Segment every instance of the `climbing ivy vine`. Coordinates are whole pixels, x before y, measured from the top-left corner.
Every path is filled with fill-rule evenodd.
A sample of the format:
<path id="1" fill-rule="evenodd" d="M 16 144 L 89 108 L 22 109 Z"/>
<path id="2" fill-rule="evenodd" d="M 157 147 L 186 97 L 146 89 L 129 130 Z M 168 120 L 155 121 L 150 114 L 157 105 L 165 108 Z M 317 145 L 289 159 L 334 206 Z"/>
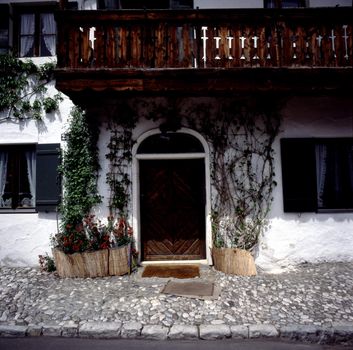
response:
<path id="1" fill-rule="evenodd" d="M 132 151 L 133 142 L 132 135 L 132 131 L 136 125 L 137 117 L 137 113 L 132 109 L 128 103 L 121 102 L 118 107 L 119 113 L 110 120 L 108 128 L 111 134 L 110 140 L 108 144 L 108 152 L 105 157 L 110 161 L 109 170 L 106 175 L 106 180 L 110 188 L 109 207 L 109 211 L 111 216 L 127 217 L 129 200 L 131 189 L 131 179 L 129 169 L 131 169 Z"/>
<path id="2" fill-rule="evenodd" d="M 42 120 L 44 115 L 57 110 L 60 102 L 64 99 L 59 93 L 51 97 L 44 94 L 47 92 L 47 85 L 53 78 L 53 71 L 56 66 L 52 63 L 47 63 L 40 66 L 35 65 L 31 60 L 22 61 L 10 55 L 0 55 L 0 111 L 6 111 L 6 114 L 0 118 L 0 122 L 11 121 L 15 121 L 33 119 L 38 121 Z"/>
<path id="3" fill-rule="evenodd" d="M 71 112 L 68 130 L 66 134 L 66 146 L 62 155 L 62 160 L 59 170 L 64 180 L 63 186 L 64 190 L 62 203 L 60 208 L 61 218 L 61 224 L 60 233 L 55 237 L 54 246 L 58 246 L 66 252 L 71 253 L 75 251 L 83 251 L 87 249 L 88 241 L 82 226 L 83 219 L 89 215 L 92 207 L 101 202 L 101 198 L 98 193 L 97 188 L 98 174 L 99 168 L 97 142 L 99 128 L 91 126 L 86 115 L 80 108 L 74 107 Z"/>
<path id="4" fill-rule="evenodd" d="M 273 143 L 279 132 L 281 119 L 279 111 L 280 107 L 280 101 L 265 96 L 257 96 L 256 98 L 219 100 L 215 108 L 206 103 L 193 109 L 195 118 L 189 119 L 191 127 L 199 131 L 209 142 L 211 150 L 211 180 L 214 191 L 212 203 L 212 222 L 214 245 L 220 247 L 236 247 L 251 250 L 256 244 L 260 235 L 264 230 L 267 224 L 267 215 L 271 207 L 273 190 L 276 185 L 275 175 Z"/>
<path id="5" fill-rule="evenodd" d="M 170 98 L 160 99 L 136 99 L 118 110 L 125 111 L 110 125 L 112 136 L 108 147 L 110 151 L 107 156 L 111 163 L 107 179 L 111 190 L 110 209 L 126 213 L 131 183 L 127 170 L 131 167 L 132 132 L 137 120 L 137 116 L 159 122 L 161 132 L 176 131 L 182 127 L 187 127 L 199 132 L 208 142 L 211 152 L 212 215 L 213 239 L 216 247 L 237 247 L 251 250 L 256 244 L 260 235 L 267 226 L 267 215 L 271 207 L 273 190 L 276 185 L 275 176 L 273 143 L 279 132 L 281 120 L 280 111 L 282 105 L 281 100 L 269 95 L 259 95 L 251 98 L 195 99 Z"/>

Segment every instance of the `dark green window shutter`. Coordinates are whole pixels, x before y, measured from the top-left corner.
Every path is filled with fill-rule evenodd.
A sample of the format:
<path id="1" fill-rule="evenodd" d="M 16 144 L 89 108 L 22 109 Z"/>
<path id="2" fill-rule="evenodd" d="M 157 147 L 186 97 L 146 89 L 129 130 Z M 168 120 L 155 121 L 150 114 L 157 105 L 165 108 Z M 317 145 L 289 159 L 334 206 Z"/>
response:
<path id="1" fill-rule="evenodd" d="M 4 54 L 8 53 L 9 49 L 9 4 L 0 4 L 0 54 Z"/>
<path id="2" fill-rule="evenodd" d="M 281 139 L 281 146 L 282 177 L 283 187 L 284 212 L 314 212 L 317 208 L 316 172 L 315 157 L 315 145 L 313 139 Z"/>
<path id="3" fill-rule="evenodd" d="M 36 208 L 38 212 L 49 211 L 56 211 L 59 202 L 61 190 L 59 181 L 58 170 L 60 151 L 60 144 L 37 144 L 36 165 Z"/>

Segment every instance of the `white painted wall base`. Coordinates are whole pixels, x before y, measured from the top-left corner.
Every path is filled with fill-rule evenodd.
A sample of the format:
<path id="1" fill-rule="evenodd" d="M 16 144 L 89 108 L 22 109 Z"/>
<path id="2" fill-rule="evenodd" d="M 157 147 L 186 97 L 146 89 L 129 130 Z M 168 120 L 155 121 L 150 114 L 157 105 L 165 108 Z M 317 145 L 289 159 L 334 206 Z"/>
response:
<path id="1" fill-rule="evenodd" d="M 271 219 L 269 231 L 260 240 L 258 255 L 256 259 L 256 264 L 266 271 L 270 272 L 274 272 L 289 268 L 298 264 L 309 262 L 314 263 L 338 261 L 353 261 L 353 214 L 335 214 L 334 217 L 326 214 L 306 214 L 301 216 L 295 215 L 285 215 L 284 217 Z"/>
<path id="2" fill-rule="evenodd" d="M 275 167 L 277 186 L 274 192 L 274 201 L 269 217 L 270 224 L 268 229 L 260 240 L 256 264 L 266 271 L 277 271 L 307 262 L 314 263 L 329 261 L 353 261 L 353 213 L 333 213 L 329 214 L 317 213 L 283 213 L 283 203 L 280 152 L 279 138 L 284 137 L 353 137 L 353 127 L 352 100 L 347 98 L 311 97 L 296 97 L 289 100 L 282 112 L 283 116 L 282 131 L 274 146 L 276 153 L 276 163 Z"/>
<path id="3" fill-rule="evenodd" d="M 51 234 L 55 234 L 57 231 L 56 213 L 45 214 L 29 213 L 27 214 L 0 214 L 1 225 L 0 232 L 0 266 L 14 266 L 12 267 L 38 266 L 38 255 L 43 255 L 47 253 L 51 256 L 50 238 Z"/>

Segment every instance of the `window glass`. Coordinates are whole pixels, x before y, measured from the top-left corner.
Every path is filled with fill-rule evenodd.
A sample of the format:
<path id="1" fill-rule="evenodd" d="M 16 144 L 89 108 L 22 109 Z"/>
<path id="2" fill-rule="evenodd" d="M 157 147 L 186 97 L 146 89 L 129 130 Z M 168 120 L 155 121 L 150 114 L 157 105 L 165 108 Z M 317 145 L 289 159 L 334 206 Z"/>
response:
<path id="1" fill-rule="evenodd" d="M 56 55 L 56 24 L 53 13 L 45 11 L 45 9 L 38 9 L 38 12 L 32 12 L 34 13 L 27 12 L 20 13 L 18 18 L 19 22 L 19 39 L 18 44 L 19 46 L 18 51 L 20 57 L 52 56 Z"/>
<path id="2" fill-rule="evenodd" d="M 317 195 L 318 209 L 328 209 L 332 208 L 337 209 L 342 209 L 353 208 L 353 143 L 346 141 L 337 142 L 331 141 L 326 142 L 321 142 L 317 144 L 315 149 L 316 155 Z"/>
<path id="3" fill-rule="evenodd" d="M 51 13 L 40 14 L 41 31 L 40 32 L 40 56 L 51 56 L 55 55 L 56 51 L 56 24 L 54 19 L 54 15 Z"/>
<path id="4" fill-rule="evenodd" d="M 33 14 L 23 14 L 22 16 L 21 14 L 20 31 L 20 57 L 29 57 L 34 56 L 34 52 L 35 30 L 35 15 Z"/>
<path id="5" fill-rule="evenodd" d="M 137 151 L 138 154 L 169 153 L 203 153 L 204 149 L 201 143 L 198 139 L 191 135 L 182 133 L 162 133 L 160 134 L 152 135 L 142 142 Z"/>
<path id="6" fill-rule="evenodd" d="M 4 146 L 0 147 L 0 208 L 5 209 L 34 208 L 35 206 L 35 200 L 36 158 L 34 145 L 19 146 Z"/>
<path id="7" fill-rule="evenodd" d="M 286 212 L 302 212 L 346 210 L 353 211 L 353 138 L 323 139 L 314 139 L 300 138 L 298 139 L 281 139 L 281 152 L 284 210 Z"/>

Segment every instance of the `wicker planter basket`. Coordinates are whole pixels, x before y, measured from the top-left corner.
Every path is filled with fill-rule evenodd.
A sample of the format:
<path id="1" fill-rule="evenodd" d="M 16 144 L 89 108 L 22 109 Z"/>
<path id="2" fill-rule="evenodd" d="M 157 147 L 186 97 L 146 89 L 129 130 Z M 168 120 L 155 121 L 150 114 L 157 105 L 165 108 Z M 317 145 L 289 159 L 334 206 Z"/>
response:
<path id="1" fill-rule="evenodd" d="M 130 244 L 125 246 L 114 248 L 109 249 L 109 253 L 108 274 L 111 275 L 123 275 L 127 273 L 130 273 L 130 258 L 129 260 L 130 254 Z"/>
<path id="2" fill-rule="evenodd" d="M 77 253 L 71 254 L 66 254 L 62 251 L 58 249 L 53 249 L 53 254 L 58 275 L 63 278 L 68 277 L 79 277 L 83 278 L 92 277 L 102 277 L 112 275 L 122 275 L 130 272 L 129 249 L 127 245 L 123 247 L 109 249 L 105 249 L 92 252 Z"/>
<path id="3" fill-rule="evenodd" d="M 212 253 L 213 261 L 215 269 L 221 271 L 225 273 L 230 274 L 245 276 L 253 276 L 257 274 L 254 259 L 250 252 L 242 249 L 234 248 L 213 248 Z"/>

